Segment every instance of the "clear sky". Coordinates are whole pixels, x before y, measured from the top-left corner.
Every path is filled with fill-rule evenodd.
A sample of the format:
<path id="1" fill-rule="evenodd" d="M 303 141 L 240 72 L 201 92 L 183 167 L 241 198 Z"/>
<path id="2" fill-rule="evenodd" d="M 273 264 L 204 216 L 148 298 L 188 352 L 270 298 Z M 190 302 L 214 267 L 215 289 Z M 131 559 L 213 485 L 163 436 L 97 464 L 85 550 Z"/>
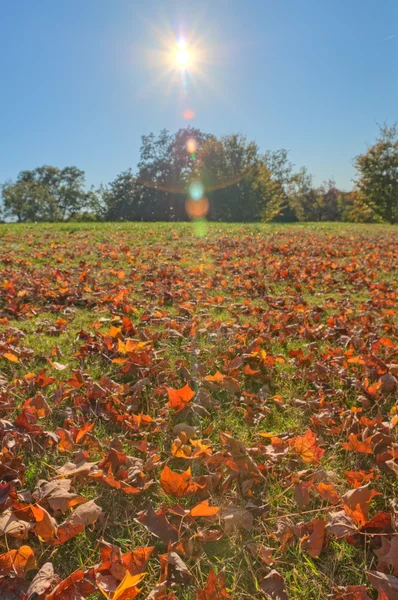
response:
<path id="1" fill-rule="evenodd" d="M 291 159 L 297 166 L 306 165 L 318 183 L 333 176 L 340 187 L 349 188 L 354 174 L 351 159 L 373 141 L 379 122 L 398 120 L 398 0 L 0 0 L 0 182 L 17 176 L 19 171 L 46 164 L 57 166 L 76 165 L 86 171 L 88 184 L 108 183 L 122 170 L 137 166 L 141 134 L 192 125 L 212 134 L 243 132 L 263 149 L 289 148 Z M 163 59 L 166 46 L 181 35 L 196 48 L 195 57 L 184 88 L 179 74 L 171 73 Z M 183 112 L 188 108 L 196 114 L 192 120 L 184 119 Z"/>

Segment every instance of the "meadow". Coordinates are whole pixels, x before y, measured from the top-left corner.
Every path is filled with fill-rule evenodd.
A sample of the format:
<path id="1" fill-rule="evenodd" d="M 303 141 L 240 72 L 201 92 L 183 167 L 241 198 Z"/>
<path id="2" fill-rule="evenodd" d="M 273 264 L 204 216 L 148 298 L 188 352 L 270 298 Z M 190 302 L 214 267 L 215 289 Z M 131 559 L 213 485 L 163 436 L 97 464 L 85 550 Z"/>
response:
<path id="1" fill-rule="evenodd" d="M 395 600 L 398 590 L 398 227 L 383 225 L 317 224 L 226 224 L 184 223 L 2 224 L 0 228 L 0 597 L 9 600 L 131 599 L 210 600 L 269 598 L 274 599 Z"/>

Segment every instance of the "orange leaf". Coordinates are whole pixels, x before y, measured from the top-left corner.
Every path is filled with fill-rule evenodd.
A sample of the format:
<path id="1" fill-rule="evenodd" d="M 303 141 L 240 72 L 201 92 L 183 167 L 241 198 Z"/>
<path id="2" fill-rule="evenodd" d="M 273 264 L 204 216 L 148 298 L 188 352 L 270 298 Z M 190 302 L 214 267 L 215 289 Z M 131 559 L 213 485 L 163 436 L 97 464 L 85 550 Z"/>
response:
<path id="1" fill-rule="evenodd" d="M 189 386 L 187 383 L 183 388 L 175 390 L 171 388 L 167 388 L 168 396 L 169 397 L 168 406 L 172 408 L 178 412 L 182 410 L 190 401 L 194 397 L 195 393 Z"/>
<path id="2" fill-rule="evenodd" d="M 215 506 L 209 506 L 209 500 L 205 500 L 194 506 L 190 511 L 190 515 L 193 517 L 206 517 L 216 515 L 219 511 L 219 507 Z"/>
<path id="3" fill-rule="evenodd" d="M 220 572 L 217 576 L 212 568 L 211 570 L 204 589 L 197 592 L 197 600 L 226 600 L 230 598 L 226 590 L 224 573 Z"/>
<path id="4" fill-rule="evenodd" d="M 19 358 L 14 354 L 10 352 L 8 352 L 3 354 L 3 357 L 8 359 L 10 361 L 15 363 L 19 363 Z"/>
<path id="5" fill-rule="evenodd" d="M 342 446 L 345 450 L 358 452 L 359 453 L 372 454 L 373 452 L 372 448 L 370 443 L 374 436 L 370 436 L 363 441 L 359 440 L 358 436 L 354 433 L 350 433 L 348 440 L 350 441 L 341 443 Z"/>
<path id="6" fill-rule="evenodd" d="M 39 505 L 31 505 L 31 510 L 34 517 L 36 521 L 36 525 L 34 531 L 41 541 L 48 542 L 56 536 L 57 532 L 57 525 L 55 519 L 51 517 L 49 513 Z"/>
<path id="7" fill-rule="evenodd" d="M 193 481 L 192 476 L 191 469 L 189 468 L 183 473 L 174 472 L 166 465 L 161 473 L 160 480 L 161 485 L 166 494 L 179 498 L 197 493 L 195 492 L 202 487 Z"/>
<path id="8" fill-rule="evenodd" d="M 314 464 L 316 464 L 320 461 L 325 451 L 316 445 L 316 434 L 309 429 L 308 429 L 305 435 L 296 437 L 293 441 L 295 450 L 297 454 L 301 457 L 304 462 Z"/>
<path id="9" fill-rule="evenodd" d="M 76 438 L 76 443 L 78 443 L 82 440 L 84 436 L 94 428 L 95 424 L 96 423 L 92 423 L 88 422 L 78 431 Z"/>
<path id="10" fill-rule="evenodd" d="M 142 580 L 145 576 L 145 573 L 140 573 L 132 576 L 128 570 L 125 576 L 115 591 L 113 597 L 112 595 L 112 600 L 132 600 L 141 590 L 136 587 Z"/>
<path id="11" fill-rule="evenodd" d="M 4 554 L 0 555 L 0 577 L 6 576 L 13 570 L 17 576 L 21 578 L 25 577 L 28 571 L 36 568 L 36 562 L 33 549 L 29 546 L 23 545 L 17 550 L 11 550 Z"/>
<path id="12" fill-rule="evenodd" d="M 315 487 L 322 498 L 322 499 L 327 501 L 331 504 L 336 504 L 339 500 L 339 496 L 336 491 L 333 485 L 331 484 L 326 484 L 322 482 L 321 482 Z"/>

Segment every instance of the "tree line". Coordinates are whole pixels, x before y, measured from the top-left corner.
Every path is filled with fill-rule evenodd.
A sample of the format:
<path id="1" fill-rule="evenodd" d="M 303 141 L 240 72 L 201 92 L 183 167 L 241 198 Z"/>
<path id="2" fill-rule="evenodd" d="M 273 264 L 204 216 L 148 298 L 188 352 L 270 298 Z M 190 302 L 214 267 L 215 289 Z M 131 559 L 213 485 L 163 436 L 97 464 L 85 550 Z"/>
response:
<path id="1" fill-rule="evenodd" d="M 88 221 L 181 221 L 204 216 L 211 221 L 240 222 L 269 221 L 309 221 L 398 222 L 398 131 L 396 125 L 383 125 L 374 144 L 354 159 L 356 177 L 352 191 L 340 191 L 332 180 L 318 187 L 314 186 L 312 177 L 305 167 L 297 170 L 290 161 L 286 150 L 260 152 L 258 145 L 239 133 L 218 137 L 193 128 L 180 129 L 175 135 L 163 129 L 158 136 L 151 134 L 142 136 L 140 159 L 135 172 L 130 169 L 121 173 L 110 183 L 97 189 L 86 190 L 84 171 L 74 166 L 61 169 L 51 166 L 22 171 L 15 181 L 7 181 L 1 187 L 3 219 L 21 222 Z"/>

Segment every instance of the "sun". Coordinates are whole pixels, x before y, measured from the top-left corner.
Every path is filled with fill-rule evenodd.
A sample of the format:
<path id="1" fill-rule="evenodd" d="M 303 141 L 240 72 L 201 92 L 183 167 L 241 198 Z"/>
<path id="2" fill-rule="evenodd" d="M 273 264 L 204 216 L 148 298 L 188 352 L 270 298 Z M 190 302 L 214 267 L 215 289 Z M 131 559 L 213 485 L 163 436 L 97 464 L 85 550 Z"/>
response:
<path id="1" fill-rule="evenodd" d="M 175 60 L 178 67 L 184 68 L 188 66 L 190 62 L 191 57 L 189 51 L 185 49 L 177 49 L 176 53 L 175 54 Z"/>
<path id="2" fill-rule="evenodd" d="M 174 60 L 177 67 L 181 69 L 185 69 L 189 67 L 192 62 L 192 51 L 188 48 L 185 40 L 181 40 L 177 42 L 176 48 L 174 54 Z"/>

